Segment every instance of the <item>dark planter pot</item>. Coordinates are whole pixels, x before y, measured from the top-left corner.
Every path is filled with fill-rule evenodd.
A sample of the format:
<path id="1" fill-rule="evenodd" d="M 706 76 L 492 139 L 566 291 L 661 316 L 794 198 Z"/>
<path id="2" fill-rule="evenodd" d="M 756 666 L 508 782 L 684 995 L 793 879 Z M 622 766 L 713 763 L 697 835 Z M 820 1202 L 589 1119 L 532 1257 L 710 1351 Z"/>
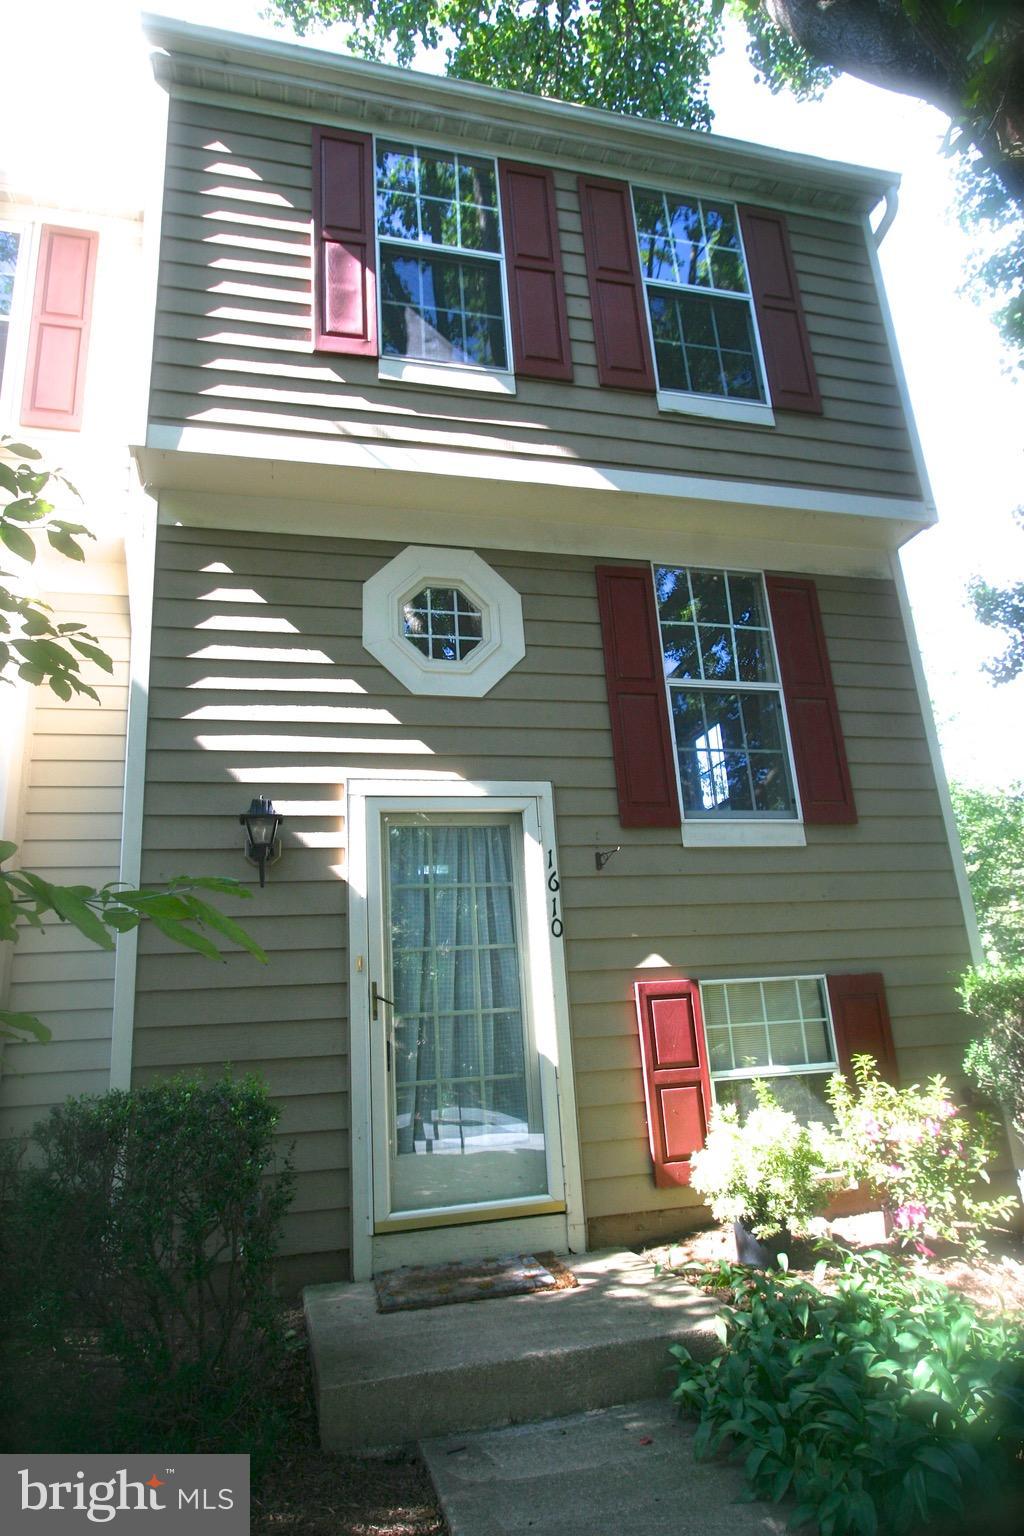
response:
<path id="1" fill-rule="evenodd" d="M 784 1231 L 770 1238 L 760 1239 L 741 1223 L 737 1220 L 733 1225 L 738 1263 L 762 1269 L 773 1269 L 777 1267 L 777 1259 L 780 1253 L 791 1253 L 794 1239 L 790 1233 Z"/>

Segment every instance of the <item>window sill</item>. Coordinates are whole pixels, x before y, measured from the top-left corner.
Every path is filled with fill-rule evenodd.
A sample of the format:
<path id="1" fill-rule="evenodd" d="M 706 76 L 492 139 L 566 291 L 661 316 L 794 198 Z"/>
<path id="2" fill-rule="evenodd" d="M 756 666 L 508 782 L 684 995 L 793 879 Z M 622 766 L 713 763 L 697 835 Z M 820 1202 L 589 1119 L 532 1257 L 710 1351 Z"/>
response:
<path id="1" fill-rule="evenodd" d="M 378 369 L 378 378 L 385 381 L 446 388 L 464 391 L 510 395 L 516 395 L 515 375 L 509 371 L 472 368 L 420 360 L 380 357 Z"/>
<path id="2" fill-rule="evenodd" d="M 682 825 L 682 841 L 684 847 L 755 847 L 806 846 L 805 828 L 801 821 L 776 821 L 742 820 L 723 822 L 684 819 Z"/>
<path id="3" fill-rule="evenodd" d="M 658 409 L 663 412 L 702 416 L 752 425 L 772 427 L 776 424 L 772 406 L 758 402 L 741 401 L 689 394 L 684 392 L 659 390 L 656 396 Z"/>

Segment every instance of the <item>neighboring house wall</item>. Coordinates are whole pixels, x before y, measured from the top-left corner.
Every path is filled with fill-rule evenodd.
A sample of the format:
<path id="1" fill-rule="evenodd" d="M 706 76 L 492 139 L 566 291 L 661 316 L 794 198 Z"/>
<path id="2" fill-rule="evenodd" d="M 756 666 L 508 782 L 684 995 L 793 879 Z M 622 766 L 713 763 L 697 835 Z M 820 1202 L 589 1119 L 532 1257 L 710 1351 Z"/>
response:
<path id="1" fill-rule="evenodd" d="M 115 663 L 112 676 L 91 665 L 82 674 L 100 692 L 101 706 L 86 698 L 64 703 L 46 690 L 37 690 L 32 704 L 24 760 L 19 833 L 21 863 L 55 883 L 100 885 L 118 879 L 127 706 L 129 623 L 123 572 L 114 568 L 104 586 L 122 590 L 46 594 L 59 622 L 75 620 L 86 623 Z M 4 1047 L 0 1095 L 0 1119 L 5 1136 L 28 1130 L 49 1107 L 71 1094 L 104 1092 L 109 1085 L 114 956 L 90 943 L 75 929 L 54 919 L 42 930 L 25 930 L 11 957 L 8 1004 L 12 1010 L 34 1013 L 53 1032 L 50 1043 L 9 1043 Z"/>
<path id="2" fill-rule="evenodd" d="M 286 1252 L 307 1255 L 305 1278 L 345 1272 L 349 1234 L 349 1129 L 344 790 L 347 781 L 375 771 L 492 780 L 550 780 L 554 786 L 586 1208 L 591 1244 L 639 1240 L 677 1229 L 696 1203 L 689 1191 L 655 1189 L 648 1150 L 632 985 L 637 976 L 737 977 L 876 970 L 884 973 L 901 1076 L 906 1081 L 958 1065 L 963 1034 L 951 983 L 969 959 L 957 887 L 895 591 L 888 581 L 822 575 L 816 578 L 859 816 L 856 826 L 806 827 L 807 847 L 683 849 L 678 830 L 624 830 L 619 822 L 594 569 L 591 557 L 482 549 L 481 554 L 523 597 L 527 655 L 483 700 L 413 696 L 362 648 L 362 583 L 402 549 L 401 544 L 165 526 L 159 536 L 143 872 L 150 882 L 178 872 L 255 874 L 243 866 L 237 817 L 253 794 L 268 793 L 287 816 L 284 858 L 236 913 L 271 953 L 266 972 L 245 955 L 229 954 L 220 969 L 147 933 L 142 940 L 135 1041 L 137 1076 L 228 1061 L 238 1070 L 258 1066 L 283 1107 L 282 1136 L 296 1148 L 298 1198 L 286 1225 Z M 595 848 L 622 847 L 600 875 L 594 871 Z"/>
<path id="3" fill-rule="evenodd" d="M 790 235 L 825 411 L 824 417 L 779 411 L 774 428 L 748 426 L 658 412 L 654 396 L 598 386 L 575 168 L 556 171 L 556 188 L 574 370 L 573 384 L 518 378 L 515 397 L 378 381 L 376 359 L 313 353 L 311 341 L 311 124 L 197 101 L 171 100 L 151 424 L 159 432 L 188 426 L 295 435 L 315 459 L 325 440 L 440 448 L 730 479 L 910 499 L 921 495 L 861 223 L 791 211 Z M 481 149 L 502 156 L 501 135 L 490 128 Z M 396 126 L 388 137 L 413 137 Z M 509 159 L 529 158 L 511 148 Z"/>

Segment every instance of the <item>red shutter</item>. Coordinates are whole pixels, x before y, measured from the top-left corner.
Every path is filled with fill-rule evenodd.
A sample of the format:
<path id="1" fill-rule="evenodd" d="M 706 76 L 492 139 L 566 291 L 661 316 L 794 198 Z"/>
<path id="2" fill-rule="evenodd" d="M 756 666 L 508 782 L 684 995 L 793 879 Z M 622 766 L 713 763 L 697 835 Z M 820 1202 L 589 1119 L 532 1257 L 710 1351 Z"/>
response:
<path id="1" fill-rule="evenodd" d="M 679 827 L 680 821 L 673 748 L 651 571 L 643 566 L 597 566 L 597 584 L 621 825 L 629 827 Z"/>
<path id="2" fill-rule="evenodd" d="M 698 983 L 688 980 L 637 981 L 634 988 L 642 1059 L 649 1140 L 657 1187 L 669 1187 L 689 1184 L 691 1155 L 705 1145 L 711 1107 L 711 1089 Z"/>
<path id="3" fill-rule="evenodd" d="M 570 382 L 573 375 L 553 176 L 551 169 L 498 161 L 514 365 L 517 375 Z"/>
<path id="4" fill-rule="evenodd" d="M 896 1058 L 883 978 L 880 972 L 848 975 L 829 975 L 827 979 L 840 1070 L 849 1075 L 852 1057 L 857 1054 L 869 1054 L 875 1058 L 882 1078 L 895 1085 L 897 1080 Z"/>
<path id="5" fill-rule="evenodd" d="M 766 583 L 794 754 L 804 822 L 811 824 L 848 824 L 857 822 L 856 811 L 815 583 L 808 578 L 767 574 Z"/>
<path id="6" fill-rule="evenodd" d="M 373 144 L 370 135 L 315 128 L 313 135 L 313 200 L 316 301 L 315 344 L 318 349 L 342 354 L 377 357 L 377 338 Z"/>
<path id="7" fill-rule="evenodd" d="M 740 206 L 739 217 L 773 406 L 782 409 L 822 415 L 823 410 L 805 318 L 793 261 L 785 216 L 781 212 Z"/>
<path id="8" fill-rule="evenodd" d="M 81 426 L 86 361 L 98 240 L 97 232 L 44 226 L 41 233 L 21 421 L 26 426 L 76 430 Z"/>
<path id="9" fill-rule="evenodd" d="M 596 346 L 599 381 L 602 385 L 649 392 L 656 390 L 630 190 L 626 183 L 582 176 L 578 182 L 586 263 Z"/>

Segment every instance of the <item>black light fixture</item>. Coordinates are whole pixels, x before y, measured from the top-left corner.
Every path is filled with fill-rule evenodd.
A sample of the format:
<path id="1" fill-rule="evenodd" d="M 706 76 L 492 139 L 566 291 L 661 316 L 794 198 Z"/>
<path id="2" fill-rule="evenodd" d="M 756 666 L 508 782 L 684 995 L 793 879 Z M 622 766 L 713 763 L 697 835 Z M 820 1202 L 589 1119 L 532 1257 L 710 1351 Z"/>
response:
<path id="1" fill-rule="evenodd" d="M 621 845 L 616 845 L 608 849 L 600 850 L 595 850 L 595 864 L 597 872 L 601 872 L 609 861 L 621 850 Z"/>
<path id="2" fill-rule="evenodd" d="M 247 812 L 239 816 L 239 822 L 245 827 L 246 835 L 245 857 L 259 868 L 260 887 L 265 887 L 266 867 L 280 858 L 282 852 L 278 831 L 284 817 L 277 813 L 271 800 L 265 797 L 258 797 L 253 799 Z"/>

